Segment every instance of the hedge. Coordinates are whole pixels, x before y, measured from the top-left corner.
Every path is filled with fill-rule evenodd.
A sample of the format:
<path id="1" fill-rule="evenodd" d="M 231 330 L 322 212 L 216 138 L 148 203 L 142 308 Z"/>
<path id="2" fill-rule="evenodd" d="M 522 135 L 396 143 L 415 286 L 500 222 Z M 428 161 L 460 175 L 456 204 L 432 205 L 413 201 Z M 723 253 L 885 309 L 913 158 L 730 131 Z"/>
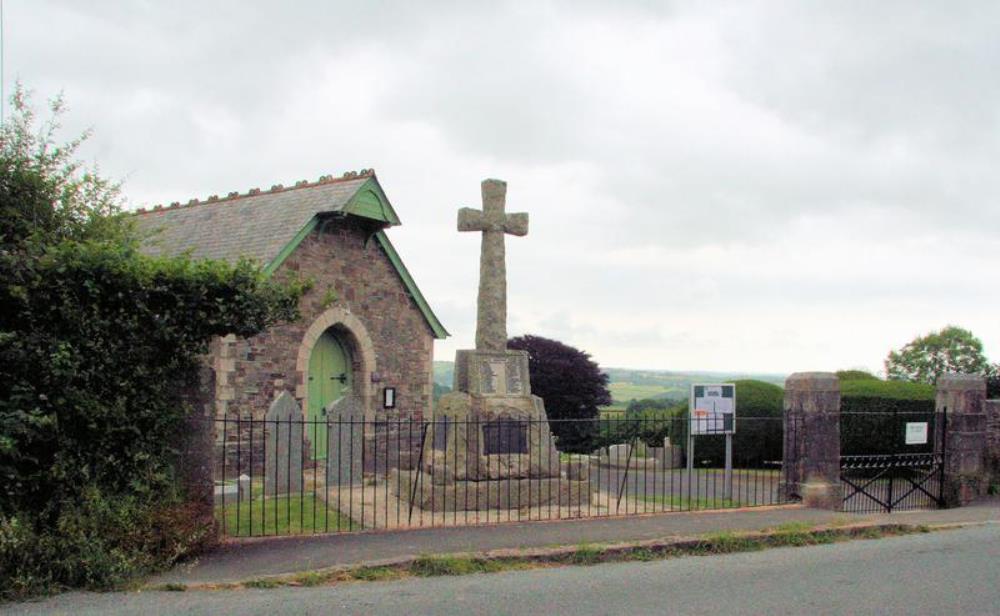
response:
<path id="1" fill-rule="evenodd" d="M 841 455 L 856 455 L 903 452 L 924 452 L 933 450 L 933 438 L 924 446 L 905 445 L 905 423 L 928 421 L 933 431 L 936 392 L 934 386 L 926 384 L 900 381 L 881 381 L 861 380 L 841 383 Z"/>
<path id="2" fill-rule="evenodd" d="M 133 576 L 166 564 L 198 546 L 211 529 L 193 528 L 185 511 L 185 499 L 174 479 L 175 457 L 186 412 L 182 397 L 213 337 L 231 333 L 246 337 L 297 313 L 298 290 L 287 290 L 265 280 L 256 266 L 142 257 L 126 246 L 68 242 L 35 251 L 0 252 L 0 435 L 0 600 L 60 587 L 108 588 L 123 583 Z"/>

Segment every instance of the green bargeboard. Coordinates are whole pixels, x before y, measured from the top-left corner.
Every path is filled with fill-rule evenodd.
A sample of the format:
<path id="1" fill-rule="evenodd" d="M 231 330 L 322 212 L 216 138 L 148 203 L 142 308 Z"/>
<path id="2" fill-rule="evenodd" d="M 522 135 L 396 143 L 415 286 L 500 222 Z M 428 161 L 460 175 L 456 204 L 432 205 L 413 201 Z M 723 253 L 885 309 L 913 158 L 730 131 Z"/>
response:
<path id="1" fill-rule="evenodd" d="M 310 358 L 308 382 L 308 419 L 317 423 L 306 425 L 306 435 L 313 443 L 313 459 L 325 459 L 327 455 L 327 431 L 325 409 L 328 404 L 350 390 L 351 379 L 350 360 L 345 347 L 332 332 L 328 331 L 323 333 L 313 348 Z"/>

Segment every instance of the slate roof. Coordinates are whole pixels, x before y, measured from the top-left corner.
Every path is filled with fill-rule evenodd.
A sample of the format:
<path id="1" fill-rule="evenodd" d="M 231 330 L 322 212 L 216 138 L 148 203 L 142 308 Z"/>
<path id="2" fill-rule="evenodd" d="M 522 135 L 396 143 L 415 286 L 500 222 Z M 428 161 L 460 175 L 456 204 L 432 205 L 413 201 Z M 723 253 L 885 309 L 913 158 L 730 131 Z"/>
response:
<path id="1" fill-rule="evenodd" d="M 178 255 L 187 253 L 193 258 L 219 259 L 234 263 L 244 256 L 259 262 L 270 274 L 317 223 L 317 215 L 340 212 L 360 216 L 376 222 L 376 238 L 436 337 L 442 339 L 449 335 L 435 315 L 383 230 L 387 226 L 399 224 L 399 220 L 378 184 L 373 170 L 367 169 L 358 172 L 348 172 L 341 177 L 325 176 L 312 183 L 301 181 L 291 187 L 273 186 L 267 193 L 253 188 L 247 194 L 231 193 L 223 198 L 212 196 L 204 201 L 192 200 L 185 205 L 176 202 L 167 207 L 158 206 L 150 210 L 139 210 L 134 218 L 142 237 L 142 251 L 151 255 Z"/>
<path id="2" fill-rule="evenodd" d="M 347 174 L 341 178 L 325 176 L 315 183 L 301 182 L 292 187 L 275 186 L 269 191 L 252 190 L 245 194 L 232 193 L 226 198 L 209 197 L 206 201 L 193 200 L 186 205 L 174 204 L 137 213 L 136 220 L 140 232 L 145 236 L 142 247 L 143 251 L 152 255 L 175 255 L 187 252 L 194 258 L 210 258 L 235 262 L 241 257 L 248 257 L 265 265 L 271 262 L 317 214 L 342 211 L 354 195 L 375 174 L 366 170 L 359 174 Z"/>

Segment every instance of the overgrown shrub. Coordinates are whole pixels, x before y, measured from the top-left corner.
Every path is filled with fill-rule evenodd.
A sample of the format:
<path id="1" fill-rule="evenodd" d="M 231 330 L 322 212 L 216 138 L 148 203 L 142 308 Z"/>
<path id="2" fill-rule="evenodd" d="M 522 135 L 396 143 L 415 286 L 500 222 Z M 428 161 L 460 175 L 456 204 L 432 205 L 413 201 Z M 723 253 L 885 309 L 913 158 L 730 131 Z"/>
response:
<path id="1" fill-rule="evenodd" d="M 212 337 L 230 334 L 252 336 L 277 321 L 295 318 L 301 286 L 281 287 L 267 280 L 255 265 L 144 257 L 137 252 L 127 221 L 116 211 L 114 187 L 67 159 L 75 144 L 55 148 L 46 132 L 34 132 L 19 89 L 15 99 L 16 114 L 0 131 L 0 187 L 4 219 L 0 249 L 0 601 L 60 587 L 107 588 L 170 562 L 197 546 L 210 528 L 192 527 L 184 496 L 175 480 L 175 465 L 186 409 L 183 398 Z"/>

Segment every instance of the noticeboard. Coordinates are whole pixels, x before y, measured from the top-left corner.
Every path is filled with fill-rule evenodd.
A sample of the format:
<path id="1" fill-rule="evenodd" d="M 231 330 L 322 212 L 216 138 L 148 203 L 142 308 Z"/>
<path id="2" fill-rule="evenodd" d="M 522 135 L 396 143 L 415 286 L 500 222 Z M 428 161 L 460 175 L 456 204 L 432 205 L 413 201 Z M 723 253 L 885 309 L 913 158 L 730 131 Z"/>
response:
<path id="1" fill-rule="evenodd" d="M 693 384 L 691 392 L 690 413 L 690 434 L 695 435 L 734 434 L 736 413 L 735 384 Z"/>

